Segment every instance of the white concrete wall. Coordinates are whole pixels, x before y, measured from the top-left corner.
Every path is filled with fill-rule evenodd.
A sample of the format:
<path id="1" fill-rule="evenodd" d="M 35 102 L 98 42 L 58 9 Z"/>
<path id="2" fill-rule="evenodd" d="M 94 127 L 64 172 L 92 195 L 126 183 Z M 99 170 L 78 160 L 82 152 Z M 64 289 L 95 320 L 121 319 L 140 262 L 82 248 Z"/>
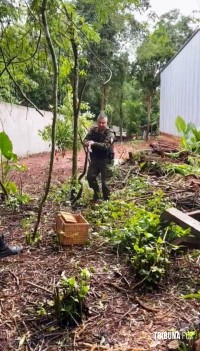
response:
<path id="1" fill-rule="evenodd" d="M 50 150 L 49 142 L 45 142 L 38 134 L 38 130 L 43 130 L 43 128 L 52 122 L 52 113 L 45 111 L 41 111 L 44 117 L 41 116 L 36 110 L 32 108 L 1 102 L 0 103 L 0 131 L 5 131 L 8 135 L 12 142 L 13 146 L 13 152 L 20 156 L 25 156 L 42 152 L 46 152 Z"/>
<path id="2" fill-rule="evenodd" d="M 187 122 L 185 123 L 191 122 L 195 124 L 199 129 L 200 125 L 200 31 L 198 31 L 188 42 L 161 73 L 161 86 L 160 109 L 160 131 L 174 135 L 179 135 L 176 129 L 175 124 L 176 117 L 179 115 Z"/>

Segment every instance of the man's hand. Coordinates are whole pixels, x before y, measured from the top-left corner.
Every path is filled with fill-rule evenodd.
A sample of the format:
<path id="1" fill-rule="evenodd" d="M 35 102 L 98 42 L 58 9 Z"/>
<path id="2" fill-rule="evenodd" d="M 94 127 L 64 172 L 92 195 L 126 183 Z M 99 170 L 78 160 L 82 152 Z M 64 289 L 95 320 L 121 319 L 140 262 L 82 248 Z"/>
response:
<path id="1" fill-rule="evenodd" d="M 91 140 L 89 141 L 85 141 L 84 146 L 87 147 L 92 147 L 90 146 L 94 144 L 94 141 Z"/>

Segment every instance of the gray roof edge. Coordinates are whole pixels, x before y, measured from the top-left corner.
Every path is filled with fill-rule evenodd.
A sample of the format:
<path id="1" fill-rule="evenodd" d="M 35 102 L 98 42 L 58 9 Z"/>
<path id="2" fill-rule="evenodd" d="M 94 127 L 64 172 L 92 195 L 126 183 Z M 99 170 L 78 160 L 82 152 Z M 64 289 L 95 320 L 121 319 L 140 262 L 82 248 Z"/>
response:
<path id="1" fill-rule="evenodd" d="M 180 55 L 179 54 L 184 48 L 193 38 L 200 30 L 200 28 L 197 28 L 188 39 L 176 54 L 167 62 L 160 72 L 160 74 L 165 70 L 170 63 L 174 60 L 176 56 Z"/>

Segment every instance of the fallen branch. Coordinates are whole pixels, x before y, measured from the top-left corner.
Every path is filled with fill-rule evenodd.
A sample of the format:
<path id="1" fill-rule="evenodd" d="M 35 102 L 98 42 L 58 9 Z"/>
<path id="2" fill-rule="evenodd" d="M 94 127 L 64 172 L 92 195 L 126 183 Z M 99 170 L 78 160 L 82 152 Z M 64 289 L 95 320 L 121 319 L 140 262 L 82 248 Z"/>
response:
<path id="1" fill-rule="evenodd" d="M 135 298 L 139 305 L 146 310 L 151 312 L 155 312 L 156 313 L 160 311 L 160 309 L 151 307 L 142 302 L 137 296 Z"/>
<path id="2" fill-rule="evenodd" d="M 130 167 L 127 173 L 123 182 L 123 185 L 127 185 L 127 180 L 128 182 L 129 176 L 130 176 L 132 171 L 135 170 L 136 170 L 137 167 L 135 166 L 131 167 Z"/>
<path id="3" fill-rule="evenodd" d="M 87 324 L 84 324 L 82 325 L 75 330 L 74 333 L 75 335 L 76 333 L 76 338 L 79 338 L 82 333 L 83 333 L 86 328 Z"/>
<path id="4" fill-rule="evenodd" d="M 18 289 L 19 287 L 19 278 L 14 274 L 15 273 L 10 270 L 7 271 L 15 278 Z"/>
<path id="5" fill-rule="evenodd" d="M 27 281 L 26 282 L 27 284 L 33 286 L 46 292 L 52 295 L 54 293 L 49 290 L 34 283 Z"/>
<path id="6" fill-rule="evenodd" d="M 121 287 L 114 283 L 110 282 L 106 282 L 105 284 L 108 285 L 115 287 L 117 290 L 123 292 L 127 293 L 128 291 L 125 289 Z"/>
<path id="7" fill-rule="evenodd" d="M 123 315 L 120 319 L 118 324 L 120 325 L 121 321 L 129 314 L 131 313 L 131 311 L 136 307 L 134 306 L 133 306 L 124 314 Z"/>

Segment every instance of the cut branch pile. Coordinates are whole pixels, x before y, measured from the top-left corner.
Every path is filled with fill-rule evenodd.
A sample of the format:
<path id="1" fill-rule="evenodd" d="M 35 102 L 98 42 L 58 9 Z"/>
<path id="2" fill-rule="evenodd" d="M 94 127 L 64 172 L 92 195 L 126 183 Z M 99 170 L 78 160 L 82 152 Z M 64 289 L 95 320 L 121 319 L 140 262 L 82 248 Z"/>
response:
<path id="1" fill-rule="evenodd" d="M 159 141 L 154 141 L 149 143 L 149 145 L 152 149 L 154 151 L 151 151 L 160 155 L 164 155 L 165 152 L 176 152 L 180 151 L 180 147 L 177 142 L 173 141 L 169 141 L 157 140 Z"/>

